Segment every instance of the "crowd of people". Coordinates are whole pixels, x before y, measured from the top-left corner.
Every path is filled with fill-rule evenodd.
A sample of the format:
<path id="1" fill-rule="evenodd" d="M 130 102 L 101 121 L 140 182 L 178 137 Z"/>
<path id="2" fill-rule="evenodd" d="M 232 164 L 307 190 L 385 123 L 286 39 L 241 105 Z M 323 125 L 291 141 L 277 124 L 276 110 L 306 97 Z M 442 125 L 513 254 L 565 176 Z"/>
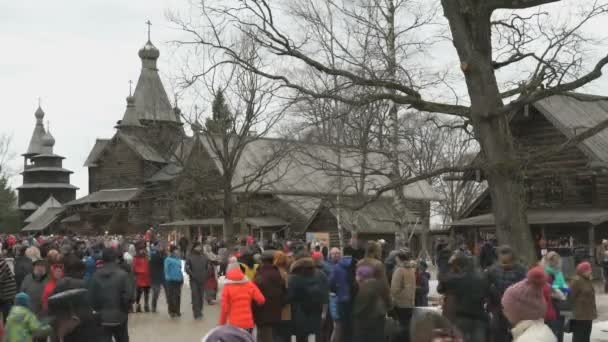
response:
<path id="1" fill-rule="evenodd" d="M 171 245 L 150 236 L 80 238 L 64 236 L 49 238 L 29 236 L 3 241 L 4 254 L 14 256 L 12 272 L 4 258 L 0 260 L 0 306 L 3 314 L 5 339 L 9 342 L 36 341 L 129 341 L 128 322 L 130 313 L 157 313 L 160 293 L 164 291 L 171 319 L 181 318 L 181 294 L 184 281 L 189 281 L 193 316 L 196 320 L 204 318 L 204 304 L 214 305 L 219 298 L 220 314 L 217 328 L 208 333 L 204 341 L 257 341 L 262 342 L 305 341 L 311 336 L 322 342 L 410 341 L 414 342 L 563 341 L 564 331 L 572 331 L 574 342 L 590 341 L 592 322 L 597 316 L 591 264 L 585 261 L 576 266 L 576 276 L 569 278 L 562 273 L 560 254 L 549 252 L 532 268 L 519 264 L 513 249 L 507 246 L 484 248 L 477 258 L 463 246 L 454 251 L 444 244 L 436 253 L 438 292 L 444 296 L 439 306 L 429 306 L 430 275 L 425 261 L 416 259 L 407 247 L 387 252 L 381 242 L 370 241 L 363 245 L 355 239 L 342 249 L 313 247 L 301 241 L 256 243 L 250 236 L 229 249 L 221 241 L 210 238 L 191 242 L 184 238 Z"/>

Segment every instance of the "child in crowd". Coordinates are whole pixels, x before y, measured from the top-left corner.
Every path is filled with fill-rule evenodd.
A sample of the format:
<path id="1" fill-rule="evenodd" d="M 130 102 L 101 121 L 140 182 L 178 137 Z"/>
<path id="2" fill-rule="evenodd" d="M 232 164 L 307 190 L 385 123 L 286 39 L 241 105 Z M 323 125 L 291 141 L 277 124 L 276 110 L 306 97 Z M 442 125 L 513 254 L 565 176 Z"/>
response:
<path id="1" fill-rule="evenodd" d="M 31 310 L 30 307 L 30 296 L 22 292 L 16 295 L 15 300 L 15 304 L 12 308 L 8 316 L 5 328 L 6 342 L 32 342 L 33 338 L 46 336 L 51 333 L 52 329 L 50 325 L 41 322 Z"/>
<path id="2" fill-rule="evenodd" d="M 429 283 L 431 276 L 429 272 L 427 272 L 427 263 L 423 260 L 419 260 L 416 272 L 416 281 L 415 304 L 416 307 L 424 307 L 428 306 Z"/>
<path id="3" fill-rule="evenodd" d="M 254 301 L 259 305 L 265 304 L 265 298 L 257 286 L 249 279 L 245 275 L 237 263 L 233 263 L 227 266 L 226 280 L 222 291 L 221 310 L 219 325 L 224 325 L 228 324 L 253 332 L 254 322 L 252 310 L 252 302 Z"/>

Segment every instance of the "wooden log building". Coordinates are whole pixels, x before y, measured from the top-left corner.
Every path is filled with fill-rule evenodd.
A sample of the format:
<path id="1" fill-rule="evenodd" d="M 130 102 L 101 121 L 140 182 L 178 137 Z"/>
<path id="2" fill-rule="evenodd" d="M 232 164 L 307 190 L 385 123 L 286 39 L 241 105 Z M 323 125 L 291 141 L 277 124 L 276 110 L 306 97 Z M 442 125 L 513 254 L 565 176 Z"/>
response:
<path id="1" fill-rule="evenodd" d="M 524 156 L 545 151 L 550 154 L 524 164 L 524 182 L 526 193 L 527 218 L 539 249 L 554 248 L 561 246 L 585 251 L 588 256 L 594 256 L 594 250 L 602 239 L 608 239 L 608 130 L 604 130 L 578 144 L 555 153 L 550 152 L 570 139 L 608 119 L 608 101 L 604 98 L 581 94 L 567 94 L 549 97 L 534 104 L 515 114 L 511 121 L 511 130 L 518 150 Z M 488 235 L 492 235 L 495 228 L 490 193 L 486 191 L 462 212 L 460 219 L 451 224 L 456 233 L 465 236 L 470 245 Z M 483 174 L 476 173 L 481 176 L 475 181 L 483 181 Z"/>

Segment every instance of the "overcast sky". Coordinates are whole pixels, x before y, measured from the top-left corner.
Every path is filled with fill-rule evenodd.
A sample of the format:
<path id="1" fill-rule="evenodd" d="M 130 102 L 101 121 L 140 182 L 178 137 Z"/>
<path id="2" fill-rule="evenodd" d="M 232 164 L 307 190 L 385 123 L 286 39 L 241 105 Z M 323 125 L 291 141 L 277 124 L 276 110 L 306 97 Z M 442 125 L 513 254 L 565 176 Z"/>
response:
<path id="1" fill-rule="evenodd" d="M 0 87 L 2 104 L 0 132 L 12 134 L 14 151 L 19 155 L 25 151 L 35 124 L 34 114 L 40 97 L 46 120 L 50 121 L 51 131 L 56 139 L 55 152 L 66 157 L 63 166 L 74 171 L 71 182 L 80 188 L 79 196 L 87 193 L 87 171 L 82 165 L 96 138 L 109 138 L 113 135 L 115 122 L 123 117 L 130 80 L 137 81 L 141 64 L 137 52 L 147 39 L 146 19 L 152 22 L 152 40 L 160 50 L 159 68 L 162 76 L 170 67 L 167 43 L 177 33 L 170 28 L 164 14 L 167 9 L 187 2 L 176 0 L 70 0 L 48 1 L 21 0 L 0 2 Z M 21 177 L 14 177 L 13 184 L 21 184 Z M 20 155 L 15 165 L 23 165 Z"/>
<path id="2" fill-rule="evenodd" d="M 13 150 L 19 155 L 25 151 L 33 130 L 35 121 L 34 115 L 39 97 L 56 140 L 55 153 L 65 156 L 64 167 L 73 170 L 72 183 L 80 188 L 78 197 L 87 193 L 87 170 L 82 166 L 96 138 L 110 138 L 114 132 L 114 126 L 124 113 L 130 80 L 137 81 L 141 65 L 137 52 L 147 39 L 145 20 L 152 20 L 152 41 L 160 50 L 159 68 L 165 85 L 169 92 L 169 76 L 180 67 L 177 58 L 171 58 L 171 49 L 167 42 L 179 35 L 166 20 L 165 13 L 168 9 L 186 10 L 189 6 L 187 0 L 67 0 L 49 1 L 19 0 L 15 1 L 0 1 L 0 88 L 2 109 L 0 113 L 0 133 L 13 134 Z M 608 82 L 604 81 L 590 88 L 591 92 L 607 95 L 608 91 L 605 86 Z M 17 169 L 23 164 L 20 156 L 13 162 Z M 21 184 L 21 177 L 14 177 L 13 185 Z"/>

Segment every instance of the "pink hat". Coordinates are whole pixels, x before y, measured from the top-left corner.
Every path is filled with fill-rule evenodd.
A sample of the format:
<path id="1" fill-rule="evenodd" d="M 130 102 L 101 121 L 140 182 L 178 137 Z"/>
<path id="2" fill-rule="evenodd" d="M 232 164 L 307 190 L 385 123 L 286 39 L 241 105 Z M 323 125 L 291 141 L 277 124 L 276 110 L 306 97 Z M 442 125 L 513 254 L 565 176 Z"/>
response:
<path id="1" fill-rule="evenodd" d="M 502 298 L 502 303 L 505 314 L 510 321 L 514 325 L 521 321 L 528 320 L 538 320 L 544 318 L 547 306 L 543 296 L 542 289 L 546 282 L 547 276 L 542 267 L 538 266 L 531 269 L 527 274 L 527 278 L 513 285 L 506 290 Z"/>
<path id="2" fill-rule="evenodd" d="M 323 258 L 323 254 L 321 252 L 317 251 L 316 251 L 312 253 L 311 257 L 316 260 L 321 259 Z"/>
<path id="3" fill-rule="evenodd" d="M 590 263 L 586 261 L 585 262 L 581 262 L 576 268 L 576 271 L 578 275 L 591 271 L 592 269 L 592 267 Z"/>

